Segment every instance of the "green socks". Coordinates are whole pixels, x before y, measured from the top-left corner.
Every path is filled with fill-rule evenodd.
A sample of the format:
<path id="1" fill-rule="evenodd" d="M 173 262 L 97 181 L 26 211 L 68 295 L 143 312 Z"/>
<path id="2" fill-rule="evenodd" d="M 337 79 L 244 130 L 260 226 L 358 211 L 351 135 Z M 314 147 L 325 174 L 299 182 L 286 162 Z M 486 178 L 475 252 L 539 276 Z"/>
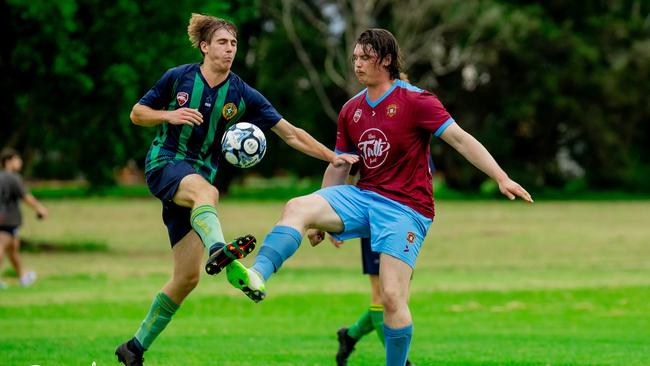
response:
<path id="1" fill-rule="evenodd" d="M 374 329 L 373 323 L 371 319 L 371 314 L 370 310 L 366 310 L 356 322 L 351 326 L 349 328 L 347 332 L 349 336 L 357 340 L 358 340 L 370 332 Z"/>
<path id="2" fill-rule="evenodd" d="M 383 345 L 385 341 L 383 329 L 383 306 L 380 304 L 371 304 L 369 311 L 373 326 Z"/>
<path id="3" fill-rule="evenodd" d="M 159 292 L 154 299 L 153 303 L 147 316 L 136 333 L 135 337 L 145 350 L 148 349 L 155 339 L 164 329 L 171 320 L 172 316 L 180 306 L 172 301 L 164 292 Z"/>
<path id="4" fill-rule="evenodd" d="M 191 215 L 191 225 L 201 238 L 204 246 L 208 248 L 216 243 L 225 243 L 225 241 L 220 222 L 215 207 L 210 205 L 202 205 L 192 210 Z"/>

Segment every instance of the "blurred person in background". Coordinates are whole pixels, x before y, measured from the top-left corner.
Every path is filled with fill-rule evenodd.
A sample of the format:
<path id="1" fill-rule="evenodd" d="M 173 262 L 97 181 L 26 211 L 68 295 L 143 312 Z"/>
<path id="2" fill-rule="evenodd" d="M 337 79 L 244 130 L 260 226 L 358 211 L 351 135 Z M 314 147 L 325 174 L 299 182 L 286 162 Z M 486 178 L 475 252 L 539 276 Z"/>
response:
<path id="1" fill-rule="evenodd" d="M 26 271 L 20 256 L 20 239 L 18 235 L 19 228 L 22 223 L 22 217 L 20 207 L 21 200 L 35 211 L 39 220 L 47 217 L 48 211 L 26 188 L 20 174 L 23 165 L 23 161 L 20 155 L 15 149 L 5 148 L 0 153 L 0 159 L 2 166 L 0 173 L 0 266 L 6 253 L 15 270 L 21 286 L 26 287 L 32 284 L 36 279 L 36 273 L 32 271 Z M 6 288 L 6 283 L 0 281 L 0 288 Z"/>

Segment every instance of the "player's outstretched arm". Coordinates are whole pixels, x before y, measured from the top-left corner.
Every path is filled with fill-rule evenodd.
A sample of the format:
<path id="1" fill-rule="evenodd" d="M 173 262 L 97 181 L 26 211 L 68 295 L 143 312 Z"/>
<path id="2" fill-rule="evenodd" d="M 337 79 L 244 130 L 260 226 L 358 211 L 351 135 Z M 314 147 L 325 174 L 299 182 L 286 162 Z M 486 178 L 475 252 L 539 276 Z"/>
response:
<path id="1" fill-rule="evenodd" d="M 192 126 L 201 124 L 203 120 L 202 114 L 198 110 L 189 108 L 181 108 L 169 111 L 167 110 L 156 110 L 148 106 L 139 103 L 134 105 L 130 114 L 130 118 L 134 124 L 147 127 L 158 125 L 165 122 L 172 124 L 184 124 Z"/>
<path id="2" fill-rule="evenodd" d="M 40 219 L 46 219 L 48 215 L 48 211 L 47 208 L 40 203 L 32 194 L 28 192 L 23 197 L 23 201 L 29 206 L 37 213 L 37 217 Z"/>
<path id="3" fill-rule="evenodd" d="M 534 202 L 531 196 L 522 186 L 510 179 L 504 171 L 499 166 L 495 160 L 483 145 L 472 136 L 455 123 L 453 123 L 444 130 L 440 137 L 454 148 L 469 161 L 475 166 L 496 181 L 502 194 L 513 200 L 518 197 L 530 203 Z"/>
<path id="4" fill-rule="evenodd" d="M 328 162 L 336 166 L 341 166 L 347 164 L 353 164 L 358 161 L 358 156 L 349 154 L 336 154 L 314 138 L 304 130 L 296 127 L 284 119 L 281 119 L 272 129 L 280 138 L 293 148 L 312 157 Z"/>

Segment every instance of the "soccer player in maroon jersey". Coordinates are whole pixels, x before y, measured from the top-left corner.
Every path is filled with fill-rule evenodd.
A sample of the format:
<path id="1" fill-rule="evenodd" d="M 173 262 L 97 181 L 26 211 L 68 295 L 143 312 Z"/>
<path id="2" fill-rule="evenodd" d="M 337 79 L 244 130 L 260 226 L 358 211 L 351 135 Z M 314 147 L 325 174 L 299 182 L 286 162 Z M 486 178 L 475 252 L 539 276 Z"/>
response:
<path id="1" fill-rule="evenodd" d="M 361 159 L 360 179 L 356 186 L 344 185 L 350 167 L 329 165 L 324 175 L 322 189 L 312 194 L 292 199 L 286 204 L 280 220 L 265 239 L 253 266 L 249 269 L 238 263 L 227 268 L 228 281 L 257 302 L 265 297 L 265 282 L 298 248 L 305 233 L 314 246 L 323 240 L 325 231 L 340 240 L 358 237 L 370 237 L 372 250 L 380 253 L 380 281 L 384 311 L 384 333 L 386 349 L 386 366 L 405 365 L 413 331 L 411 314 L 408 305 L 409 282 L 420 247 L 434 216 L 431 173 L 428 162 L 430 140 L 432 135 L 443 139 L 474 165 L 497 182 L 501 192 L 511 200 L 517 197 L 532 203 L 531 195 L 504 172 L 483 145 L 459 126 L 449 114 L 436 96 L 399 79 L 401 62 L 399 47 L 393 35 L 385 29 L 369 29 L 359 36 L 353 53 L 354 71 L 358 79 L 366 88 L 346 103 L 339 114 L 336 147 L 337 153 L 357 153 Z"/>

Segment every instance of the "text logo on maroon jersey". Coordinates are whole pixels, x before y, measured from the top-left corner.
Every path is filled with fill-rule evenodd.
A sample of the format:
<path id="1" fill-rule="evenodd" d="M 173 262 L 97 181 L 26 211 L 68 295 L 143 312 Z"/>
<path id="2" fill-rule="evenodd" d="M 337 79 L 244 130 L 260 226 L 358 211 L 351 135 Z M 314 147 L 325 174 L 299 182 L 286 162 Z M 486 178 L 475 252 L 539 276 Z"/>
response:
<path id="1" fill-rule="evenodd" d="M 188 93 L 184 92 L 178 92 L 176 98 L 179 106 L 183 106 L 188 101 L 189 97 Z"/>
<path id="2" fill-rule="evenodd" d="M 387 106 L 386 112 L 388 117 L 393 117 L 396 115 L 398 106 L 395 104 L 391 104 Z"/>
<path id="3" fill-rule="evenodd" d="M 359 121 L 361 117 L 362 111 L 361 109 L 357 109 L 354 114 L 353 118 L 353 122 L 355 122 L 355 123 Z"/>
<path id="4" fill-rule="evenodd" d="M 357 145 L 365 166 L 370 169 L 376 168 L 382 165 L 387 159 L 390 148 L 390 144 L 385 134 L 380 130 L 376 128 L 372 128 L 363 132 L 360 137 Z"/>

